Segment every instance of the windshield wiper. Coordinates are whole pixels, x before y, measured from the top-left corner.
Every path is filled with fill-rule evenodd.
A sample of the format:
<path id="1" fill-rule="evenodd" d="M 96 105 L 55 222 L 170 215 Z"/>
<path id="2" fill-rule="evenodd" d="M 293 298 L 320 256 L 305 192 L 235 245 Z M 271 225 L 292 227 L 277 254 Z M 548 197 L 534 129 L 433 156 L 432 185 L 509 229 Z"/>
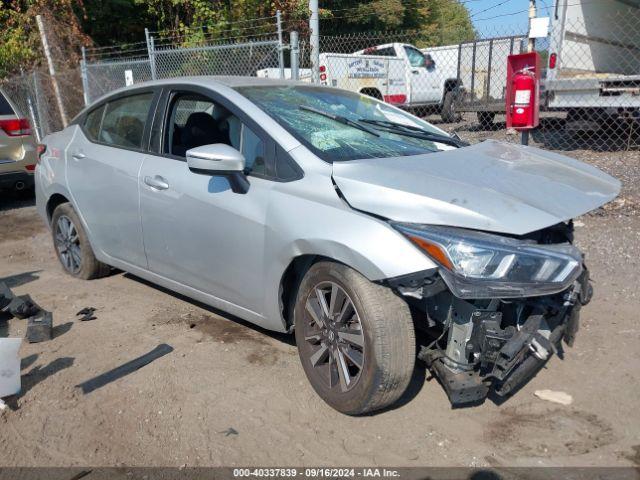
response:
<path id="1" fill-rule="evenodd" d="M 469 144 L 458 138 L 452 137 L 445 135 L 430 132 L 422 128 L 410 125 L 384 120 L 362 118 L 358 121 L 365 123 L 374 125 L 383 128 L 388 131 L 398 134 L 440 143 L 457 147 L 462 147 L 469 146 Z"/>
<path id="2" fill-rule="evenodd" d="M 312 112 L 325 117 L 333 120 L 342 124 L 347 125 L 365 132 L 377 137 L 381 136 L 377 132 L 365 126 L 358 122 L 342 116 L 333 114 L 325 111 L 304 105 L 300 105 L 298 108 L 301 110 Z"/>

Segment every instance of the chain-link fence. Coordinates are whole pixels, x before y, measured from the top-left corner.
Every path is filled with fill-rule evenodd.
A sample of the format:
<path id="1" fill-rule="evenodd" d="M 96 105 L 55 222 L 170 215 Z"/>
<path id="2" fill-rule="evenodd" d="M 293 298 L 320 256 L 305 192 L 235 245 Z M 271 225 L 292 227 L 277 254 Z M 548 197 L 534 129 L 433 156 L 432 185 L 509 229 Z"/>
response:
<path id="1" fill-rule="evenodd" d="M 165 41 L 156 45 L 154 41 L 144 57 L 139 56 L 111 59 L 100 59 L 94 60 L 90 57 L 83 64 L 83 73 L 86 77 L 85 90 L 88 102 L 92 102 L 103 95 L 117 89 L 133 84 L 155 79 L 200 75 L 228 75 L 255 76 L 257 71 L 268 68 L 279 69 L 279 53 L 282 46 L 277 39 L 267 37 L 258 39 L 229 43 L 216 43 L 199 42 L 200 44 L 186 47 Z"/>
<path id="2" fill-rule="evenodd" d="M 369 32 L 320 37 L 320 60 L 317 75 L 323 84 L 371 95 L 425 117 L 434 124 L 474 141 L 497 136 L 508 141 L 519 142 L 519 137 L 505 131 L 505 114 L 508 55 L 526 52 L 529 39 L 525 28 L 507 30 L 503 27 L 498 31 L 486 30 L 469 40 L 467 32 L 441 32 L 435 36 L 422 30 L 394 32 Z M 531 143 L 551 149 L 629 150 L 638 148 L 640 141 L 640 7 L 628 2 L 614 2 L 605 9 L 602 2 L 560 3 L 552 15 L 549 36 L 535 40 L 535 49 L 541 56 L 540 124 L 531 134 Z M 308 38 L 300 38 L 297 61 L 287 53 L 289 32 L 281 32 L 274 18 L 265 19 L 259 28 L 251 24 L 239 28 L 240 33 L 222 40 L 203 29 L 158 34 L 149 33 L 145 41 L 133 44 L 87 50 L 80 68 L 57 73 L 67 116 L 71 118 L 84 104 L 121 87 L 149 80 L 194 75 L 291 76 L 290 66 L 298 65 L 299 79 L 311 82 L 310 48 Z M 3 81 L 2 86 L 38 126 L 39 132 L 43 134 L 62 128 L 61 115 L 54 99 L 50 76 L 36 72 L 19 78 Z M 448 45 L 438 40 L 447 38 Z"/>
<path id="3" fill-rule="evenodd" d="M 84 107 L 82 82 L 79 68 L 58 71 L 55 78 L 60 93 L 63 112 L 61 112 L 55 95 L 51 76 L 43 70 L 35 70 L 29 73 L 7 78 L 0 81 L 0 88 L 4 94 L 8 96 L 17 107 L 19 115 L 30 120 L 35 134 L 40 139 L 49 133 L 61 130 L 64 124 L 62 116 L 64 114 L 70 120 Z"/>
<path id="4" fill-rule="evenodd" d="M 320 81 L 325 84 L 371 95 L 423 116 L 446 129 L 475 140 L 497 136 L 495 132 L 505 132 L 507 61 L 510 54 L 526 53 L 529 39 L 526 30 L 514 31 L 507 34 L 502 31 L 487 31 L 473 40 L 449 45 L 427 46 L 421 32 L 362 33 L 320 38 Z M 568 5 L 551 28 L 549 36 L 535 40 L 535 49 L 541 56 L 540 124 L 532 133 L 531 142 L 540 147 L 559 150 L 587 149 L 596 150 L 624 150 L 637 148 L 640 143 L 640 18 L 640 7 L 600 13 L 597 19 L 583 12 L 571 11 L 573 5 Z M 500 138 L 519 143 L 519 135 L 507 135 Z M 310 59 L 303 57 L 304 67 L 310 67 Z M 302 69 L 302 78 L 311 76 L 309 71 Z"/>

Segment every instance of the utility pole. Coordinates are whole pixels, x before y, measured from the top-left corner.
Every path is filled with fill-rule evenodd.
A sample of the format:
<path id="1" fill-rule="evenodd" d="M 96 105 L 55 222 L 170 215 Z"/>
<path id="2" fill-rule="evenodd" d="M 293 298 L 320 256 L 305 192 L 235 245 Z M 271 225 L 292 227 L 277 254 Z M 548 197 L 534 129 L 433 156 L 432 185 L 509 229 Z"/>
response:
<path id="1" fill-rule="evenodd" d="M 529 10 L 528 14 L 529 22 L 529 32 L 531 31 L 531 27 L 532 21 L 536 16 L 536 0 L 529 0 Z M 528 41 L 527 52 L 533 52 L 535 48 L 535 38 L 528 37 Z"/>
<path id="2" fill-rule="evenodd" d="M 531 38 L 531 26 L 533 21 L 536 17 L 536 0 L 529 0 L 529 9 L 528 13 L 529 21 L 529 29 L 527 51 L 528 53 L 534 52 L 535 48 L 535 38 Z M 529 145 L 529 129 L 524 129 L 521 134 L 521 145 Z"/>
<path id="3" fill-rule="evenodd" d="M 50 76 L 53 88 L 62 122 L 63 128 L 67 127 L 68 120 L 62 99 L 58 83 L 49 45 L 45 30 L 44 23 L 41 15 L 37 15 L 36 19 L 40 34 L 40 36 L 48 66 Z"/>
<path id="4" fill-rule="evenodd" d="M 280 10 L 276 10 L 276 15 L 278 40 L 279 69 L 279 74 L 281 79 L 284 79 L 285 75 L 284 64 L 284 49 L 283 40 L 282 23 L 281 14 Z"/>
<path id="5" fill-rule="evenodd" d="M 309 22 L 310 32 L 311 62 L 312 83 L 319 83 L 319 23 L 318 0 L 309 0 L 310 18 Z"/>

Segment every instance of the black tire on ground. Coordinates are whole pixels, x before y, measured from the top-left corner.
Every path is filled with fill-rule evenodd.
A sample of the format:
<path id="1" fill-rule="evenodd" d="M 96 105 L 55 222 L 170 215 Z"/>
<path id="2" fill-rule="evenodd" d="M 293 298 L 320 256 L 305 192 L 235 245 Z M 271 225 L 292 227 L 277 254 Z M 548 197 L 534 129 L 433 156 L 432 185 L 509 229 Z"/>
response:
<path id="1" fill-rule="evenodd" d="M 493 126 L 496 113 L 487 111 L 478 111 L 477 114 L 477 119 L 480 125 L 484 128 L 490 128 Z"/>
<path id="2" fill-rule="evenodd" d="M 460 117 L 457 111 L 457 96 L 455 92 L 450 90 L 451 91 L 446 92 L 444 98 L 440 114 L 442 119 L 446 123 L 453 123 L 458 121 Z"/>
<path id="3" fill-rule="evenodd" d="M 414 368 L 416 352 L 414 326 L 408 305 L 388 288 L 373 283 L 346 265 L 325 261 L 313 265 L 303 278 L 297 296 L 294 312 L 296 342 L 304 370 L 313 388 L 324 401 L 340 412 L 351 415 L 357 415 L 384 408 L 396 402 L 408 387 Z M 328 297 L 324 296 L 326 309 L 330 312 L 334 285 L 342 289 L 342 301 L 335 300 L 334 312 L 348 312 L 323 317 L 328 327 L 323 330 L 313 318 L 309 304 L 315 302 L 322 310 L 318 289 L 328 290 Z M 352 378 L 347 391 L 343 387 L 339 370 L 341 364 L 350 372 L 357 372 L 357 377 Z M 361 347 L 344 338 L 342 332 L 359 332 L 358 342 L 362 343 Z M 318 359 L 321 348 L 333 353 L 327 354 L 326 362 L 318 361 L 313 365 L 313 358 Z M 355 319 L 359 319 L 360 330 L 356 330 Z M 333 359 L 341 357 L 343 361 L 337 360 L 332 370 Z M 362 357 L 353 356 L 360 348 Z M 355 357 L 360 363 L 360 368 L 352 361 Z M 346 307 L 348 299 L 354 308 Z M 335 336 L 331 336 L 331 330 L 335 331 Z M 322 347 L 326 341 L 329 347 Z"/>
<path id="4" fill-rule="evenodd" d="M 493 121 L 496 117 L 496 112 L 477 112 L 478 122 L 482 128 L 489 128 L 493 127 Z"/>
<path id="5" fill-rule="evenodd" d="M 103 277 L 110 273 L 111 267 L 97 260 L 78 216 L 70 203 L 62 203 L 56 207 L 52 215 L 51 224 L 52 236 L 56 253 L 65 272 L 75 277 L 88 280 Z M 76 235 L 72 237 L 76 239 L 74 243 L 77 253 L 75 259 L 79 261 L 79 268 L 72 268 L 69 263 L 65 262 L 64 251 L 70 252 L 69 247 L 65 248 L 61 248 L 60 243 L 60 239 L 56 237 L 61 233 L 58 226 L 62 218 L 64 223 L 67 218 L 75 228 Z"/>

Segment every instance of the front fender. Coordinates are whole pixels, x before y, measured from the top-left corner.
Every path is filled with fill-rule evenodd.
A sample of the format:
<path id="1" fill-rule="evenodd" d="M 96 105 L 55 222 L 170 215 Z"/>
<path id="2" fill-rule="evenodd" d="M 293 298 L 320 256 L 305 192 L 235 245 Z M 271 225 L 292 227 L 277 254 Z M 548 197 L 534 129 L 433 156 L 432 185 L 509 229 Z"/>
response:
<path id="1" fill-rule="evenodd" d="M 343 204 L 337 205 L 322 205 L 299 198 L 295 203 L 289 202 L 287 210 L 277 210 L 287 212 L 286 218 L 272 219 L 274 227 L 267 239 L 265 274 L 264 311 L 275 329 L 286 329 L 285 322 L 282 316 L 279 302 L 281 281 L 285 272 L 294 259 L 303 255 L 321 256 L 344 264 L 357 271 L 371 281 L 376 281 L 430 269 L 437 265 L 385 221 L 351 209 Z M 315 215 L 309 219 L 310 203 L 314 203 Z"/>

